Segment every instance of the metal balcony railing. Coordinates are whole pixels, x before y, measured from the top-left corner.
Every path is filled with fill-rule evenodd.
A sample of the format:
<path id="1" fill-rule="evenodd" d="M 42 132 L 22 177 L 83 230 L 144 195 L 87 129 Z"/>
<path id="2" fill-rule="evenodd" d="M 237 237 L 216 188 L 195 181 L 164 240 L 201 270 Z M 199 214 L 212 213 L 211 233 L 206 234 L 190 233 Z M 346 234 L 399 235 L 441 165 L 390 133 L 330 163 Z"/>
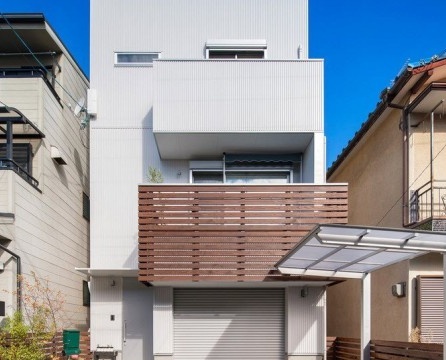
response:
<path id="1" fill-rule="evenodd" d="M 38 188 L 39 184 L 40 183 L 19 165 L 19 164 L 12 160 L 4 158 L 0 158 L 0 171 L 5 170 L 12 170 L 33 186 L 33 187 Z"/>
<path id="2" fill-rule="evenodd" d="M 411 196 L 409 206 L 410 211 L 409 214 L 410 223 L 415 223 L 423 221 L 427 219 L 446 217 L 446 180 L 437 180 L 433 182 L 429 181 L 414 191 Z"/>

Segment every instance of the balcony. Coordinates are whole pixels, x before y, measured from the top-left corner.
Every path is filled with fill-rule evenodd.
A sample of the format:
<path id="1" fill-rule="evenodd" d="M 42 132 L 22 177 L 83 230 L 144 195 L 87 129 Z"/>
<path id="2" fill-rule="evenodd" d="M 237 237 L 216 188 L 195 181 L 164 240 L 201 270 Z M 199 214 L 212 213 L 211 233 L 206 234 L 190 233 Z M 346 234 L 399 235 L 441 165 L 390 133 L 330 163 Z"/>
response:
<path id="1" fill-rule="evenodd" d="M 319 60 L 289 60 L 285 61 L 263 60 L 212 60 L 158 60 L 154 62 L 154 78 L 155 88 L 153 110 L 153 130 L 160 154 L 163 159 L 196 159 L 204 156 L 211 157 L 221 156 L 222 152 L 304 153 L 313 139 L 313 133 L 323 133 L 323 62 Z"/>
<path id="2" fill-rule="evenodd" d="M 291 280 L 300 278 L 281 275 L 273 266 L 317 224 L 346 224 L 348 209 L 346 184 L 312 185 L 159 185 L 140 185 L 139 190 L 139 280 L 143 282 L 161 282 L 235 281 L 239 282 L 250 281 Z"/>
<path id="3" fill-rule="evenodd" d="M 430 181 L 426 183 L 413 192 L 410 199 L 409 210 L 410 227 L 413 227 L 428 230 L 446 231 L 446 180 L 437 180 L 433 182 Z"/>

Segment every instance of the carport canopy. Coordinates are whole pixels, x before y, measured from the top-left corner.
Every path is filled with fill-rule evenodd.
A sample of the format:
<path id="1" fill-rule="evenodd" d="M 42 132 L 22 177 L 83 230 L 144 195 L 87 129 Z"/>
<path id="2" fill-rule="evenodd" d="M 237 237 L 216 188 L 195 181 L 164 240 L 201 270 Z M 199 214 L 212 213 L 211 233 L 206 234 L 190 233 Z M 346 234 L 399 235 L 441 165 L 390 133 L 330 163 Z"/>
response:
<path id="1" fill-rule="evenodd" d="M 282 274 L 316 276 L 329 277 L 335 279 L 341 278 L 346 279 L 351 278 L 362 279 L 361 324 L 361 359 L 370 359 L 370 327 L 371 307 L 370 294 L 371 290 L 370 273 L 381 268 L 431 252 L 443 253 L 444 269 L 446 264 L 446 232 L 421 231 L 410 229 L 396 229 L 376 227 L 337 225 L 318 225 L 279 261 L 276 266 Z M 444 341 L 444 351 L 443 359 L 446 360 L 446 335 Z M 446 313 L 443 317 L 446 321 Z"/>

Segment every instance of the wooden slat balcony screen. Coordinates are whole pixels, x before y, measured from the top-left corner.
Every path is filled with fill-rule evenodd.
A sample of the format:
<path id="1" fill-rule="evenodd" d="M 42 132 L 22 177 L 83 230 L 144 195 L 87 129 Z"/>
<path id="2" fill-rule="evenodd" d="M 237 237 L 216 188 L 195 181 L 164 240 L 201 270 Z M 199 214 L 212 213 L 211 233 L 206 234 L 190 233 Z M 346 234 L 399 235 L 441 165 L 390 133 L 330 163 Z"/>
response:
<path id="1" fill-rule="evenodd" d="M 326 223 L 346 224 L 348 208 L 347 199 L 347 186 L 334 184 L 323 185 L 170 185 L 139 185 L 139 280 L 144 282 L 169 281 L 244 281 L 289 280 L 294 278 L 282 275 L 274 268 L 274 264 L 284 256 L 310 230 L 317 224 Z"/>

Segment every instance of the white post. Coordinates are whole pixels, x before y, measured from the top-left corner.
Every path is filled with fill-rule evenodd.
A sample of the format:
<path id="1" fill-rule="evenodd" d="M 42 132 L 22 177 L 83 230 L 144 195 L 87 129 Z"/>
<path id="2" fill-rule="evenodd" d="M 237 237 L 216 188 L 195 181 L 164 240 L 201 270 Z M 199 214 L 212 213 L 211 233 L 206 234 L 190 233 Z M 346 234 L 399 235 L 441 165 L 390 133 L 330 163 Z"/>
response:
<path id="1" fill-rule="evenodd" d="M 361 360 L 370 360 L 370 351 L 371 329 L 371 274 L 365 274 L 362 281 L 361 304 Z"/>

